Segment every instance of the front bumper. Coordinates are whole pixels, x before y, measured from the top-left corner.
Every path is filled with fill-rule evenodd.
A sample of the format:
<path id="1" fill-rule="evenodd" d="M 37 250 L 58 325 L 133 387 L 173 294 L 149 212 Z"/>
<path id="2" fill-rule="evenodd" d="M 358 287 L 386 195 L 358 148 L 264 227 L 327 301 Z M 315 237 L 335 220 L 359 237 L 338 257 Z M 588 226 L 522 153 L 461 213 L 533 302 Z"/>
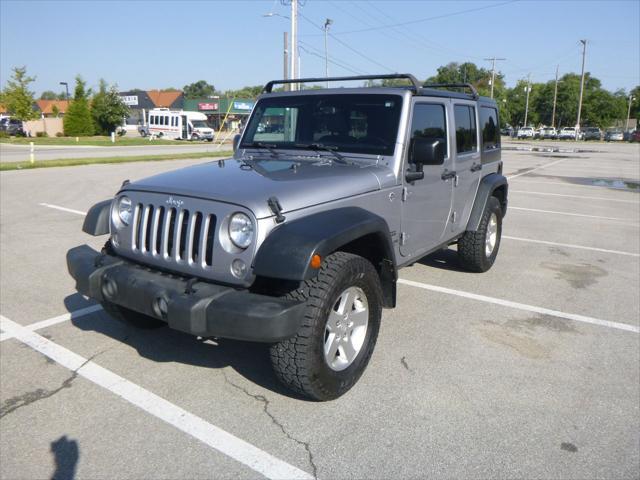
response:
<path id="1" fill-rule="evenodd" d="M 140 266 L 117 256 L 99 253 L 86 245 L 70 249 L 67 254 L 67 264 L 69 272 L 76 281 L 76 288 L 80 293 L 100 302 L 110 302 L 167 322 L 170 328 L 205 337 L 217 337 L 260 342 L 276 342 L 293 336 L 297 331 L 303 316 L 304 303 L 252 293 L 248 291 L 202 281 L 193 281 Z"/>

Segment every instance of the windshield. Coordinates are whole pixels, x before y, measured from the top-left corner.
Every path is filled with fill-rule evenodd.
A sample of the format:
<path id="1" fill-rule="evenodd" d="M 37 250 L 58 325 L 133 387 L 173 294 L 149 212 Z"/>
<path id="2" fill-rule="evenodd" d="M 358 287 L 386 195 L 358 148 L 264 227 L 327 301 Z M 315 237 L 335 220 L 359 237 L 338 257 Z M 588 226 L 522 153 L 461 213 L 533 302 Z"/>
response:
<path id="1" fill-rule="evenodd" d="M 250 147 L 254 144 L 267 144 L 274 148 L 299 149 L 325 147 L 333 147 L 342 152 L 382 155 L 392 155 L 394 152 L 402 103 L 402 97 L 398 95 L 378 94 L 319 94 L 265 98 L 258 102 L 244 135 L 241 148 Z"/>
<path id="2" fill-rule="evenodd" d="M 194 128 L 209 128 L 206 122 L 201 120 L 194 120 L 191 122 Z"/>

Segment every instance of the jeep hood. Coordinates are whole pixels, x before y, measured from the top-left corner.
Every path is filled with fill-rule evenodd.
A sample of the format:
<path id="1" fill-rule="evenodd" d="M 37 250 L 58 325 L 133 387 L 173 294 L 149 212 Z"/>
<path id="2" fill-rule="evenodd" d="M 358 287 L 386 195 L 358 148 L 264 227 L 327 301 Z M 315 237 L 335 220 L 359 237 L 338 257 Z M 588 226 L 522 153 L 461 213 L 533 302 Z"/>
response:
<path id="1" fill-rule="evenodd" d="M 336 163 L 327 158 L 296 160 L 265 159 L 261 160 L 240 160 L 231 158 L 223 160 L 204 163 L 164 173 L 129 183 L 123 187 L 123 191 L 145 191 L 170 195 L 176 198 L 181 196 L 201 198 L 243 206 L 252 210 L 257 219 L 274 216 L 267 203 L 269 197 L 274 196 L 278 198 L 284 213 L 350 196 L 357 195 L 380 189 L 381 180 L 389 179 L 391 172 L 388 168 L 372 165 L 356 165 Z"/>

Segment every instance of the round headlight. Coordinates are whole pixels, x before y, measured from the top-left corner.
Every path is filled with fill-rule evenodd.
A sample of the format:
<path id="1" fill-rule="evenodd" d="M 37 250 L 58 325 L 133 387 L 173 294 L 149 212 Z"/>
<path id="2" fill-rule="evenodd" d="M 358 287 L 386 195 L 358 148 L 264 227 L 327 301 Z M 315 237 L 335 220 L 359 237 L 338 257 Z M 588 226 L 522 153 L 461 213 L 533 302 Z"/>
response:
<path id="1" fill-rule="evenodd" d="M 245 249 L 251 244 L 254 234 L 254 229 L 252 221 L 246 214 L 238 212 L 232 215 L 229 222 L 228 233 L 233 244 L 240 248 Z"/>
<path id="2" fill-rule="evenodd" d="M 131 221 L 133 213 L 132 203 L 130 199 L 125 196 L 119 197 L 116 207 L 116 209 L 119 220 L 125 225 L 129 225 Z"/>

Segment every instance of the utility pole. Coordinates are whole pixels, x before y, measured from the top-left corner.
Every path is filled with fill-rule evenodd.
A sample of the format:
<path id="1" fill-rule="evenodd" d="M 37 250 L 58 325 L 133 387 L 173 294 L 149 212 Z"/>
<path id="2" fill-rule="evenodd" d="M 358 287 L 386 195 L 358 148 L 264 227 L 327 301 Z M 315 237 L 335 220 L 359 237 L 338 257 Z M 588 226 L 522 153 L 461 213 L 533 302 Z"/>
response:
<path id="1" fill-rule="evenodd" d="M 560 67 L 560 65 L 556 65 L 556 87 L 553 91 L 553 112 L 551 115 L 551 126 L 552 128 L 556 128 L 556 103 L 558 100 L 558 70 Z"/>
<path id="2" fill-rule="evenodd" d="M 283 57 L 284 55 L 283 64 L 283 77 L 285 80 L 288 79 L 288 64 L 289 60 L 288 55 L 289 54 L 288 49 L 288 32 L 284 32 L 284 44 Z M 284 88 L 285 91 L 289 91 L 289 85 L 285 83 Z"/>
<path id="3" fill-rule="evenodd" d="M 531 75 L 529 72 L 528 76 L 527 85 L 525 89 L 526 89 L 526 100 L 525 115 L 523 127 L 527 126 L 528 111 L 529 105 L 529 94 L 531 90 L 530 83 L 530 79 Z"/>
<path id="4" fill-rule="evenodd" d="M 491 98 L 493 98 L 494 94 L 495 72 L 496 61 L 503 61 L 507 59 L 505 58 L 496 58 L 495 56 L 491 58 L 486 58 L 483 60 L 488 61 L 492 61 L 492 65 L 491 84 Z"/>
<path id="5" fill-rule="evenodd" d="M 628 109 L 627 118 L 625 126 L 625 131 L 631 130 L 629 129 L 630 113 L 632 103 L 635 99 L 635 97 L 630 94 L 629 97 Z"/>
<path id="6" fill-rule="evenodd" d="M 329 73 L 328 50 L 328 28 L 333 22 L 331 19 L 327 18 L 324 24 L 324 35 L 325 57 L 325 77 L 327 78 L 329 77 Z M 329 88 L 329 81 L 327 80 L 326 84 L 326 88 Z"/>
<path id="7" fill-rule="evenodd" d="M 299 66 L 298 59 L 298 0 L 291 0 L 291 55 L 290 53 L 291 62 L 290 73 L 291 79 L 295 79 L 299 78 L 298 73 L 299 73 L 298 66 Z M 295 91 L 299 89 L 299 85 L 294 83 L 295 84 L 291 84 L 291 90 Z"/>
<path id="8" fill-rule="evenodd" d="M 582 63 L 582 68 L 581 81 L 579 101 L 578 112 L 577 116 L 576 129 L 576 141 L 578 138 L 580 125 L 581 115 L 582 102 L 583 98 L 584 82 L 585 74 L 585 64 L 586 48 L 587 40 L 585 39 L 579 41 L 583 44 Z"/>

